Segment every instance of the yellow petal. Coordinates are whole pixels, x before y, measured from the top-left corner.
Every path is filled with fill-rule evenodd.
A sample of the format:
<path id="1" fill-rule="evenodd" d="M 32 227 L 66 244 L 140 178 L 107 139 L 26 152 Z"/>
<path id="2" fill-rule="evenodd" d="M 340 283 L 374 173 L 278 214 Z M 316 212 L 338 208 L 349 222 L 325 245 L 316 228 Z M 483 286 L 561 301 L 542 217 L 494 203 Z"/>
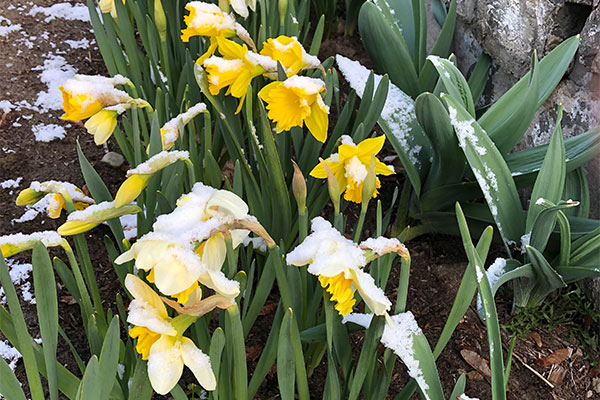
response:
<path id="1" fill-rule="evenodd" d="M 159 312 L 160 317 L 167 319 L 168 315 L 165 305 L 155 291 L 138 277 L 132 274 L 128 274 L 125 279 L 125 285 L 127 289 L 135 299 L 143 300 Z"/>
<path id="2" fill-rule="evenodd" d="M 220 270 L 226 258 L 226 244 L 222 234 L 216 234 L 204 242 L 202 260 L 206 265 L 209 269 Z"/>
<path id="3" fill-rule="evenodd" d="M 233 59 L 244 59 L 245 55 L 248 50 L 246 46 L 238 44 L 233 41 L 220 36 L 216 36 L 216 41 L 218 45 L 219 52 L 226 58 Z"/>
<path id="4" fill-rule="evenodd" d="M 198 279 L 197 274 L 190 272 L 184 264 L 174 257 L 172 257 L 167 260 L 163 260 L 154 267 L 154 274 L 157 288 L 166 295 L 171 296 L 182 292 L 189 288 Z"/>
<path id="5" fill-rule="evenodd" d="M 55 193 L 50 195 L 50 200 L 48 206 L 48 214 L 50 218 L 55 219 L 59 218 L 62 210 L 65 206 L 65 202 L 61 194 Z"/>
<path id="6" fill-rule="evenodd" d="M 62 236 L 68 236 L 77 234 L 85 232 L 90 230 L 97 226 L 100 223 L 95 223 L 79 221 L 67 221 L 56 230 Z"/>
<path id="7" fill-rule="evenodd" d="M 357 145 L 357 154 L 362 162 L 364 157 L 368 159 L 366 163 L 367 165 L 370 161 L 372 155 L 378 154 L 382 149 L 385 142 L 385 135 L 381 135 L 381 136 L 373 138 L 369 138 L 364 140 Z"/>
<path id="8" fill-rule="evenodd" d="M 153 174 L 134 174 L 129 177 L 123 182 L 118 191 L 115 197 L 115 201 L 114 202 L 115 208 L 119 208 L 125 205 L 129 204 L 137 198 L 141 193 L 147 185 L 149 181 Z"/>
<path id="9" fill-rule="evenodd" d="M 94 115 L 85 123 L 85 127 L 89 133 L 94 135 L 94 140 L 97 146 L 106 142 L 116 127 L 117 112 L 115 111 L 102 110 Z"/>
<path id="10" fill-rule="evenodd" d="M 45 193 L 41 192 L 37 192 L 31 189 L 32 188 L 28 188 L 21 191 L 18 196 L 16 200 L 16 205 L 21 206 L 30 205 L 36 203 L 44 197 Z"/>
<path id="11" fill-rule="evenodd" d="M 310 110 L 311 110 L 310 114 L 306 117 L 305 122 L 307 127 L 316 140 L 320 142 L 324 143 L 327 137 L 328 123 L 328 114 L 326 110 L 317 101 L 312 104 Z"/>
<path id="12" fill-rule="evenodd" d="M 376 158 L 376 174 L 379 175 L 390 175 L 395 174 L 395 170 L 391 167 L 383 163 Z"/>
<path id="13" fill-rule="evenodd" d="M 177 383 L 181 377 L 183 370 L 184 363 L 181 354 L 181 342 L 174 337 L 163 335 L 152 345 L 148 359 L 148 376 L 153 389 L 159 394 L 164 395 L 170 392 Z"/>

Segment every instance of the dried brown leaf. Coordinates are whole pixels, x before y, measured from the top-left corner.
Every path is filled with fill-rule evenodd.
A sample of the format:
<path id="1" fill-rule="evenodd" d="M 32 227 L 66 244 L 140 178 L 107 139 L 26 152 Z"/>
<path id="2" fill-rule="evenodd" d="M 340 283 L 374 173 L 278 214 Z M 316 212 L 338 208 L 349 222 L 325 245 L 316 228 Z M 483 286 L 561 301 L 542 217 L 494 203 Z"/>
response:
<path id="1" fill-rule="evenodd" d="M 466 349 L 462 349 L 460 353 L 464 360 L 472 367 L 487 377 L 491 377 L 491 372 L 488 361 L 482 357 L 474 351 Z"/>
<path id="2" fill-rule="evenodd" d="M 551 354 L 545 357 L 541 358 L 537 360 L 538 365 L 545 367 L 560 363 L 567 359 L 569 353 L 568 349 L 564 348 L 555 351 Z"/>

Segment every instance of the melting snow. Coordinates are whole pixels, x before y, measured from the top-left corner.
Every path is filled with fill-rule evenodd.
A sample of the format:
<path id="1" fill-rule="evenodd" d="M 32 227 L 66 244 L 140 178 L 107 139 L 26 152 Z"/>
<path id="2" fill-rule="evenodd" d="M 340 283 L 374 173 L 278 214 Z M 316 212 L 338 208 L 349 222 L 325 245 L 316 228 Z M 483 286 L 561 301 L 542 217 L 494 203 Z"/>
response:
<path id="1" fill-rule="evenodd" d="M 16 367 L 17 361 L 21 358 L 21 354 L 13 347 L 9 343 L 6 339 L 5 341 L 0 341 L 0 355 L 8 364 L 10 368 L 14 371 Z"/>
<path id="2" fill-rule="evenodd" d="M 38 124 L 31 127 L 35 137 L 35 140 L 39 142 L 49 142 L 56 139 L 62 139 L 65 137 L 66 133 L 65 129 L 61 126 L 54 124 Z"/>
<path id="3" fill-rule="evenodd" d="M 15 179 L 9 179 L 5 181 L 0 183 L 0 187 L 4 188 L 2 189 L 13 188 L 17 188 L 20 184 L 23 178 L 22 177 L 18 177 L 15 181 Z"/>
<path id="4" fill-rule="evenodd" d="M 33 6 L 27 15 L 35 16 L 35 15 L 40 13 L 46 15 L 46 17 L 43 21 L 47 23 L 55 19 L 76 20 L 87 22 L 90 22 L 88 7 L 84 4 L 78 4 L 72 5 L 69 3 L 58 3 L 48 7 Z"/>
<path id="5" fill-rule="evenodd" d="M 33 68 L 34 71 L 42 71 L 39 75 L 41 81 L 47 85 L 48 90 L 38 93 L 38 97 L 34 103 L 43 112 L 50 110 L 62 110 L 62 95 L 59 89 L 61 84 L 74 77 L 76 69 L 67 63 L 65 59 L 61 56 L 57 56 L 52 54 L 47 54 L 43 65 Z"/>

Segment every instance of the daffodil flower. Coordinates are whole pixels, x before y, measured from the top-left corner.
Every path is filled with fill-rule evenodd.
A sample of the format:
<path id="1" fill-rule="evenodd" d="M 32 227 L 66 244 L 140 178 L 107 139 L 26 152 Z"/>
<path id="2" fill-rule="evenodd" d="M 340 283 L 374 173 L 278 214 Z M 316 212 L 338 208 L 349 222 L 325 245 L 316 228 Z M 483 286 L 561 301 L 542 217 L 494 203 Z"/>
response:
<path id="1" fill-rule="evenodd" d="M 66 204 L 63 195 L 68 195 L 73 203 L 76 210 L 83 210 L 91 204 L 94 204 L 94 200 L 84 194 L 82 190 L 70 183 L 51 180 L 40 183 L 35 181 L 30 184 L 30 187 L 20 192 L 15 202 L 19 206 L 31 205 L 36 204 L 42 200 L 47 202 L 47 211 L 49 216 L 54 219 L 59 218 L 63 209 L 66 209 Z"/>
<path id="2" fill-rule="evenodd" d="M 148 103 L 140 99 L 133 99 L 125 92 L 114 87 L 118 85 L 132 85 L 129 80 L 120 75 L 110 78 L 99 76 L 76 75 L 74 79 L 70 79 L 58 88 L 62 91 L 64 113 L 60 119 L 72 121 L 88 120 L 85 124 L 87 131 L 94 136 L 94 140 L 97 145 L 105 143 L 115 129 L 117 121 L 117 116 L 132 106 L 141 107 L 150 107 Z"/>
<path id="3" fill-rule="evenodd" d="M 318 68 L 321 64 L 318 58 L 307 53 L 296 37 L 282 36 L 275 38 L 270 38 L 263 44 L 263 48 L 259 54 L 269 57 L 275 61 L 281 63 L 285 70 L 288 77 L 295 75 L 302 70 L 306 68 Z"/>
<path id="4" fill-rule="evenodd" d="M 180 128 L 180 124 L 184 126 L 188 124 L 192 119 L 202 112 L 208 112 L 205 104 L 200 102 L 190 108 L 185 112 L 180 114 L 173 118 L 163 125 L 160 130 L 162 146 L 162 150 L 169 150 L 173 146 L 180 135 L 179 128 Z"/>
<path id="5" fill-rule="evenodd" d="M 324 102 L 320 94 L 325 91 L 325 85 L 322 80 L 308 77 L 293 76 L 283 81 L 276 81 L 265 86 L 259 93 L 259 97 L 267 103 L 268 117 L 276 123 L 276 133 L 287 131 L 296 126 L 301 127 L 305 124 L 313 136 L 320 142 L 325 142 L 327 136 L 329 107 Z"/>
<path id="6" fill-rule="evenodd" d="M 308 272 L 317 276 L 321 285 L 331 296 L 331 300 L 337 303 L 334 308 L 342 315 L 350 314 L 355 303 L 354 293 L 357 289 L 367 305 L 375 315 L 385 315 L 390 308 L 391 303 L 382 290 L 376 286 L 373 278 L 361 269 L 373 258 L 373 253 L 362 249 L 356 244 L 343 236 L 326 221 L 322 217 L 317 217 L 312 220 L 311 226 L 312 232 L 305 240 L 286 256 L 287 265 L 302 266 L 308 264 Z"/>
<path id="7" fill-rule="evenodd" d="M 135 214 L 142 211 L 139 207 L 133 205 L 129 205 L 116 209 L 113 202 L 103 202 L 99 204 L 92 205 L 83 210 L 72 212 L 68 217 L 66 222 L 58 228 L 57 232 L 63 236 L 69 236 L 85 232 L 108 220 L 128 214 Z"/>
<path id="8" fill-rule="evenodd" d="M 185 9 L 191 13 L 183 18 L 186 24 L 186 28 L 181 31 L 181 40 L 188 43 L 191 36 L 204 36 L 213 38 L 220 37 L 232 37 L 236 35 L 254 49 L 255 47 L 251 39 L 249 34 L 240 24 L 236 22 L 232 15 L 225 13 L 215 4 L 207 3 L 199 1 L 193 1 L 186 4 Z M 216 42 L 211 41 L 211 46 L 206 54 L 212 55 L 216 47 Z"/>
<path id="9" fill-rule="evenodd" d="M 110 13 L 113 18 L 116 19 L 117 17 L 117 12 L 115 4 L 115 0 L 100 0 L 98 4 L 98 6 L 100 9 L 102 13 Z M 123 4 L 125 4 L 125 0 L 122 0 Z"/>
<path id="10" fill-rule="evenodd" d="M 62 245 L 63 238 L 55 231 L 44 231 L 42 232 L 37 232 L 29 234 L 24 234 L 20 233 L 8 235 L 0 236 L 0 252 L 4 258 L 10 257 L 16 254 L 33 248 L 36 242 L 40 241 L 47 247 L 52 247 Z"/>
<path id="11" fill-rule="evenodd" d="M 241 45 L 221 37 L 216 38 L 219 51 L 224 57 L 212 56 L 204 60 L 202 63 L 208 74 L 209 89 L 212 95 L 217 95 L 223 87 L 229 87 L 226 94 L 230 94 L 240 100 L 236 113 L 240 111 L 248 89 L 252 79 L 268 71 L 276 71 L 277 65 L 271 58 L 249 51 L 246 45 Z"/>
<path id="12" fill-rule="evenodd" d="M 375 138 L 365 139 L 356 146 L 348 135 L 342 136 L 342 143 L 338 149 L 338 153 L 333 154 L 324 161 L 332 172 L 336 179 L 341 189 L 345 190 L 344 199 L 357 203 L 361 203 L 362 199 L 362 189 L 364 181 L 367 176 L 368 169 L 371 159 L 381 151 L 385 141 L 384 135 Z M 376 175 L 390 175 L 395 173 L 394 168 L 383 163 L 376 158 Z M 316 178 L 323 179 L 327 179 L 327 172 L 322 164 L 317 164 L 309 174 Z M 375 198 L 381 185 L 378 177 L 376 181 L 376 186 L 372 196 Z"/>
<path id="13" fill-rule="evenodd" d="M 127 322 L 135 326 L 128 331 L 130 336 L 137 339 L 136 351 L 141 354 L 143 359 L 148 361 L 148 376 L 153 389 L 158 393 L 163 395 L 168 393 L 177 383 L 181 377 L 184 365 L 188 367 L 203 388 L 210 391 L 216 389 L 216 379 L 212 370 L 209 357 L 198 348 L 191 339 L 183 336 L 184 332 L 197 318 L 186 315 L 181 315 L 175 318 L 169 317 L 165 306 L 158 295 L 146 284 L 134 275 L 128 274 L 125 280 L 125 286 L 134 298 L 129 306 Z"/>
<path id="14" fill-rule="evenodd" d="M 226 278 L 221 269 L 226 257 L 227 248 L 225 236 L 230 236 L 234 248 L 243 242 L 250 232 L 245 229 L 229 229 L 227 225 L 248 218 L 248 206 L 236 195 L 228 191 L 211 188 L 197 182 L 191 192 L 181 197 L 177 202 L 177 206 L 173 212 L 159 216 L 153 226 L 153 232 L 149 233 L 136 242 L 130 249 L 114 260 L 118 264 L 135 259 L 136 268 L 149 271 L 148 279 L 164 294 L 176 298 L 179 303 L 186 304 L 190 302 L 190 298 L 199 287 L 199 283 L 213 290 L 219 295 L 229 299 L 235 299 L 239 294 L 239 283 Z"/>
<path id="15" fill-rule="evenodd" d="M 119 208 L 130 203 L 137 198 L 147 185 L 149 181 L 155 173 L 180 160 L 189 160 L 189 152 L 185 151 L 163 151 L 153 156 L 145 162 L 140 164 L 136 168 L 126 171 L 127 178 L 120 187 L 115 197 L 114 204 L 115 208 Z"/>

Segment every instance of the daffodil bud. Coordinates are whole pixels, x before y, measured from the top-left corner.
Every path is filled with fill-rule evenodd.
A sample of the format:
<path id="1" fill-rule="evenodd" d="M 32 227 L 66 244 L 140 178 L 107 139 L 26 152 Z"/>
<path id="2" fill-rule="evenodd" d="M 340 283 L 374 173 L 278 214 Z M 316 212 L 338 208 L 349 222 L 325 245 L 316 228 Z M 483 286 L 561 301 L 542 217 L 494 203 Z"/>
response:
<path id="1" fill-rule="evenodd" d="M 32 249 L 35 244 L 40 241 L 47 247 L 52 247 L 61 245 L 63 240 L 59 234 L 55 231 L 45 231 L 41 232 L 37 232 L 30 234 L 24 234 L 20 233 L 2 236 L 0 236 L 0 252 L 3 257 L 10 257 L 20 252 Z"/>
<path id="2" fill-rule="evenodd" d="M 334 206 L 335 213 L 339 213 L 340 207 L 340 194 L 341 194 L 339 185 L 336 178 L 327 164 L 322 158 L 319 158 L 319 161 L 326 171 L 328 184 L 328 189 L 330 197 Z"/>
<path id="3" fill-rule="evenodd" d="M 285 18 L 287 14 L 288 1 L 286 0 L 279 0 L 278 2 L 279 8 L 280 24 L 283 25 L 285 21 Z"/>
<path id="4" fill-rule="evenodd" d="M 165 42 L 166 38 L 166 18 L 164 10 L 162 5 L 161 0 L 154 0 L 154 20 L 157 31 L 158 31 L 161 42 Z"/>
<path id="5" fill-rule="evenodd" d="M 153 174 L 135 174 L 130 176 L 122 183 L 117 192 L 114 202 L 115 208 L 120 208 L 132 202 L 140 195 L 143 190 L 147 185 Z"/>
<path id="6" fill-rule="evenodd" d="M 369 166 L 367 170 L 367 174 L 363 183 L 362 192 L 362 206 L 365 210 L 376 189 L 376 184 L 377 180 L 376 173 L 376 158 L 373 154 Z"/>
<path id="7" fill-rule="evenodd" d="M 104 202 L 89 207 L 84 210 L 71 213 L 68 217 L 67 222 L 60 226 L 57 231 L 61 236 L 69 236 L 85 232 L 108 220 L 128 214 L 135 214 L 142 211 L 139 207 L 133 205 L 129 205 L 118 208 L 115 207 L 113 202 Z"/>
<path id="8" fill-rule="evenodd" d="M 31 205 L 36 203 L 44 197 L 46 193 L 36 191 L 30 188 L 27 188 L 20 192 L 16 200 L 16 205 L 19 206 Z"/>
<path id="9" fill-rule="evenodd" d="M 306 198 L 307 194 L 306 181 L 301 171 L 296 162 L 292 161 L 294 169 L 294 173 L 292 181 L 292 191 L 296 200 L 298 207 L 300 213 L 306 213 Z"/>

